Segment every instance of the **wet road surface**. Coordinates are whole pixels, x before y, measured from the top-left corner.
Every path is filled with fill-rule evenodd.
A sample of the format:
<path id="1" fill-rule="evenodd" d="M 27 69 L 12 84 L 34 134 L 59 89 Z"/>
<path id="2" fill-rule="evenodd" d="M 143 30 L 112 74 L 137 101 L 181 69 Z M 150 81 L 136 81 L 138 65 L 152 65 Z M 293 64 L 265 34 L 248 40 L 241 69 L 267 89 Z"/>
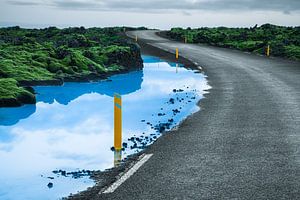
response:
<path id="1" fill-rule="evenodd" d="M 154 155 L 135 173 L 112 193 L 100 195 L 94 198 L 107 199 L 262 199 L 300 199 L 300 63 L 276 58 L 268 58 L 261 56 L 248 54 L 238 51 L 201 45 L 179 43 L 156 36 L 155 31 L 139 31 L 129 33 L 133 38 L 137 34 L 139 39 L 159 48 L 174 52 L 178 47 L 180 55 L 196 63 L 203 68 L 212 87 L 205 99 L 200 102 L 201 110 L 184 121 L 179 129 L 164 135 L 145 152 Z"/>

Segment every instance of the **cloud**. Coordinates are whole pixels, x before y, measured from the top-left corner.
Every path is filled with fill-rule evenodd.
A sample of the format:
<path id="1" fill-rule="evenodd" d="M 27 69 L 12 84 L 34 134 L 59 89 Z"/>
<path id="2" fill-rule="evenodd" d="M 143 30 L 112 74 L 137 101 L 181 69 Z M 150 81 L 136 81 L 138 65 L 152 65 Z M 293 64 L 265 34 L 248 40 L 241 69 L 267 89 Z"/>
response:
<path id="1" fill-rule="evenodd" d="M 32 6 L 41 4 L 39 2 L 29 1 L 22 1 L 14 0 L 11 0 L 7 1 L 7 2 L 12 5 L 27 6 Z"/>
<path id="2" fill-rule="evenodd" d="M 182 12 L 183 15 L 188 16 L 193 15 L 191 13 L 184 10 Z"/>
<path id="3" fill-rule="evenodd" d="M 300 1 L 298 0 L 252 0 L 183 0 L 179 1 L 163 0 L 142 0 L 144 1 L 136 0 L 101 0 L 103 1 L 95 0 L 26 0 L 22 1 L 18 0 L 6 0 L 9 4 L 26 6 L 35 5 L 46 5 L 61 9 L 72 10 L 116 11 L 127 11 L 150 12 L 154 12 L 164 10 L 180 10 L 189 13 L 188 11 L 206 10 L 215 11 L 234 10 L 234 11 L 257 10 L 262 11 L 266 10 L 271 11 L 280 11 L 285 13 L 289 13 L 292 11 L 300 11 Z"/>
<path id="4" fill-rule="evenodd" d="M 91 0 L 84 1 L 72 0 L 53 0 L 53 5 L 56 7 L 65 9 L 78 10 L 78 9 L 81 10 L 101 10 L 101 8 L 104 9 L 106 8 L 105 2 L 105 0 L 103 4 L 102 1 L 98 1 L 98 2 Z"/>

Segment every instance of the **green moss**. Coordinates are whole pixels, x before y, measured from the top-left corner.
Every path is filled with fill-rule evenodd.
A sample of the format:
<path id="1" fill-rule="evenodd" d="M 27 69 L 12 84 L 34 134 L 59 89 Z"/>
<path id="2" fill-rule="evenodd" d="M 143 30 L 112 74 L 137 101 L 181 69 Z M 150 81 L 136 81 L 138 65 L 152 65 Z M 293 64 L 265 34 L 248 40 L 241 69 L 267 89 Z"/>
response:
<path id="1" fill-rule="evenodd" d="M 27 80 L 48 80 L 53 79 L 53 75 L 48 71 L 46 69 L 24 64 L 23 63 L 19 61 L 15 61 L 6 59 L 2 59 L 0 62 L 0 74 L 5 78 L 13 78 L 18 81 Z"/>
<path id="2" fill-rule="evenodd" d="M 300 60 L 300 46 L 293 45 L 289 45 L 284 47 L 285 49 L 286 54 L 289 58 L 293 59 L 297 59 Z"/>
<path id="3" fill-rule="evenodd" d="M 130 48 L 128 47 L 114 45 L 110 45 L 103 49 L 103 53 L 108 54 L 114 53 L 117 52 L 125 52 L 129 53 L 130 52 Z"/>
<path id="4" fill-rule="evenodd" d="M 117 65 L 113 64 L 114 65 L 109 66 L 107 70 L 111 72 L 112 71 L 119 71 L 125 68 L 121 66 L 121 67 Z"/>
<path id="5" fill-rule="evenodd" d="M 228 47 L 238 49 L 245 51 L 254 52 L 264 54 L 266 46 L 270 44 L 271 50 L 271 55 L 289 58 L 299 60 L 300 55 L 299 51 L 300 45 L 300 27 L 289 27 L 277 26 L 269 24 L 265 24 L 260 27 L 256 26 L 249 28 L 228 28 L 224 27 L 212 28 L 201 28 L 193 29 L 189 28 L 185 29 L 181 28 L 173 28 L 169 31 L 167 33 L 168 36 L 179 41 L 184 41 L 185 37 L 189 43 L 204 43 L 224 47 Z"/>
<path id="6" fill-rule="evenodd" d="M 45 29 L 32 29 L 10 28 L 0 28 L 0 77 L 5 78 L 13 78 L 19 81 L 26 80 L 48 80 L 67 77 L 75 75 L 77 77 L 81 75 L 86 75 L 90 73 L 105 73 L 114 69 L 117 71 L 122 68 L 115 66 L 111 68 L 111 60 L 108 62 L 110 55 L 118 52 L 124 52 L 131 53 L 127 43 L 121 40 L 118 34 L 124 28 L 96 28 L 86 29 L 82 27 L 76 28 L 58 29 L 54 27 L 50 27 Z"/>
<path id="7" fill-rule="evenodd" d="M 233 42 L 226 42 L 223 44 L 224 43 L 218 44 L 220 46 L 225 45 L 223 46 L 235 48 L 243 51 L 253 51 L 257 49 L 261 46 L 265 44 L 261 41 L 244 41 L 240 42 L 237 41 Z"/>
<path id="8" fill-rule="evenodd" d="M 22 87 L 19 87 L 16 80 L 11 78 L 1 78 L 0 81 L 0 99 L 17 99 L 27 97 L 33 99 L 34 99 L 34 94 L 33 94 Z"/>
<path id="9" fill-rule="evenodd" d="M 76 77 L 85 76 L 91 73 L 100 75 L 104 73 L 121 70 L 124 67 L 119 66 L 120 61 L 124 55 L 124 60 L 128 59 L 128 54 L 132 54 L 132 59 L 139 59 L 129 43 L 120 37 L 119 33 L 123 31 L 123 27 L 109 28 L 95 28 L 85 29 L 85 27 L 60 29 L 53 27 L 42 29 L 24 29 L 17 27 L 12 27 L 8 28 L 0 28 L 0 69 L 1 89 L 1 94 L 0 98 L 17 98 L 22 101 L 30 99 L 29 93 L 25 90 L 17 86 L 18 81 L 30 81 L 51 80 L 59 78 Z"/>

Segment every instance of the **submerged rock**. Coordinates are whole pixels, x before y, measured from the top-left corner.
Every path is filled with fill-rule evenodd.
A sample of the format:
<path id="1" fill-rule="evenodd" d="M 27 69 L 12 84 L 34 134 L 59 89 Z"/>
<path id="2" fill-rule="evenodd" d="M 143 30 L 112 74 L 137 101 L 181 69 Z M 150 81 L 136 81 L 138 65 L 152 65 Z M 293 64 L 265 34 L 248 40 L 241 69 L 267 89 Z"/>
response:
<path id="1" fill-rule="evenodd" d="M 168 123 L 169 121 L 171 123 L 175 121 L 172 119 L 168 119 Z"/>
<path id="2" fill-rule="evenodd" d="M 180 113 L 180 111 L 178 109 L 174 109 L 172 110 L 174 115 L 178 114 L 176 113 Z"/>
<path id="3" fill-rule="evenodd" d="M 134 141 L 135 140 L 134 137 L 132 137 L 127 140 L 129 141 Z"/>
<path id="4" fill-rule="evenodd" d="M 59 175 L 66 176 L 66 172 L 67 171 L 63 170 L 59 169 L 61 170 L 53 170 L 52 173 Z"/>
<path id="5" fill-rule="evenodd" d="M 174 98 L 170 98 L 169 101 L 170 104 L 174 104 L 175 102 Z"/>
<path id="6" fill-rule="evenodd" d="M 62 170 L 61 169 L 61 174 L 62 176 L 66 176 L 66 171 Z"/>
<path id="7" fill-rule="evenodd" d="M 89 170 L 81 170 L 72 172 L 68 172 L 64 170 L 53 170 L 55 171 L 51 171 L 55 174 L 60 175 L 65 177 L 69 177 L 70 176 L 75 179 L 80 178 L 84 176 L 89 176 L 91 175 L 93 171 Z M 48 186 L 49 184 L 52 188 L 53 187 L 53 183 L 49 182 Z M 54 177 L 47 177 L 50 179 L 54 179 Z M 52 183 L 52 187 L 51 185 Z"/>
<path id="8" fill-rule="evenodd" d="M 92 173 L 92 171 L 88 170 L 82 170 L 80 171 L 68 172 L 67 175 L 72 175 L 72 178 L 76 179 L 86 176 L 90 176 Z"/>
<path id="9" fill-rule="evenodd" d="M 165 123 L 161 123 L 155 126 L 155 130 L 157 130 L 157 132 L 161 133 L 165 131 L 166 129 L 170 129 L 171 123 L 169 122 Z"/>
<path id="10" fill-rule="evenodd" d="M 185 90 L 181 89 L 177 89 L 179 90 L 173 89 L 173 91 L 174 93 L 179 92 L 183 92 Z"/>
<path id="11" fill-rule="evenodd" d="M 135 142 L 134 145 L 129 148 L 133 149 L 137 148 L 137 144 Z"/>
<path id="12" fill-rule="evenodd" d="M 128 144 L 124 142 L 123 141 L 122 146 L 125 148 L 129 147 L 128 146 Z"/>
<path id="13" fill-rule="evenodd" d="M 51 182 L 50 181 L 47 185 L 47 186 L 50 190 L 53 186 L 53 183 Z"/>

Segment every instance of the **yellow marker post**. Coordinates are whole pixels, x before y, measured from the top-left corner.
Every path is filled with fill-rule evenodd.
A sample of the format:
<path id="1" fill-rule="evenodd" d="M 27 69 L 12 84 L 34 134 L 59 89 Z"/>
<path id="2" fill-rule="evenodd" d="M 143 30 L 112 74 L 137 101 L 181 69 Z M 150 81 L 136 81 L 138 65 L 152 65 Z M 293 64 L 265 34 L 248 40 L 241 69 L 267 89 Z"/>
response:
<path id="1" fill-rule="evenodd" d="M 135 40 L 137 43 L 138 39 L 138 36 L 136 35 Z"/>
<path id="2" fill-rule="evenodd" d="M 114 155 L 114 167 L 118 167 L 121 163 L 122 159 L 122 151 L 120 150 L 115 150 Z"/>
<path id="3" fill-rule="evenodd" d="M 267 46 L 266 54 L 269 58 L 270 55 L 270 45 Z"/>
<path id="4" fill-rule="evenodd" d="M 116 151 L 121 150 L 122 148 L 122 100 L 120 95 L 116 93 L 114 95 L 114 147 Z"/>
<path id="5" fill-rule="evenodd" d="M 180 58 L 179 57 L 179 51 L 177 47 L 176 49 L 176 59 Z"/>

